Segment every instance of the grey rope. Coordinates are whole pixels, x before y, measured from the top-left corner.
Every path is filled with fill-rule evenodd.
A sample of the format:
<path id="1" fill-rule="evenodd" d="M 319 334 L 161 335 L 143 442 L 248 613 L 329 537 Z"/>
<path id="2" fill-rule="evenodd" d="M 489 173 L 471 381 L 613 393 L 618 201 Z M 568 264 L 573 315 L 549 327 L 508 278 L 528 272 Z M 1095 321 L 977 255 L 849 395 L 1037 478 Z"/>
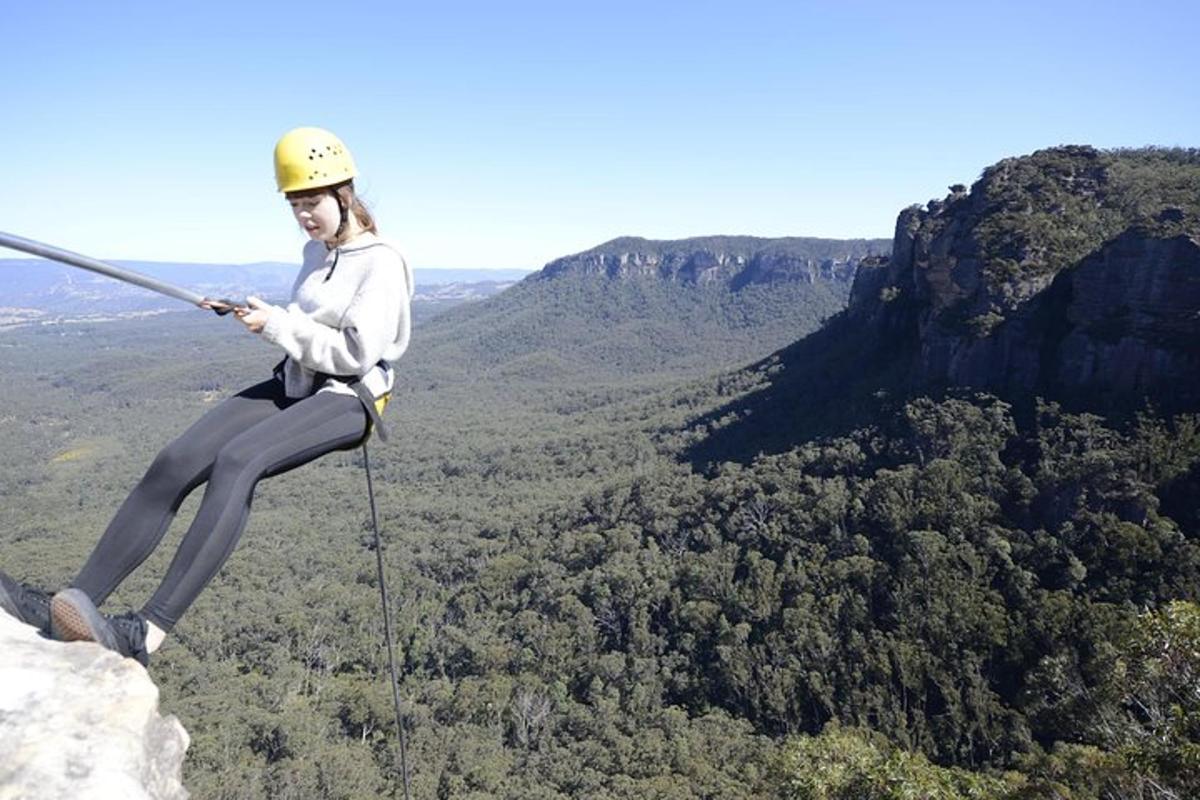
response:
<path id="1" fill-rule="evenodd" d="M 385 581 L 383 559 L 383 545 L 379 530 L 375 500 L 366 441 L 362 446 L 370 505 L 380 589 L 384 616 L 385 636 L 387 643 L 392 690 L 395 708 L 403 787 L 405 800 L 410 800 L 410 782 L 407 758 L 407 747 L 405 730 L 402 719 L 402 713 L 392 635 L 392 626 L 388 594 Z"/>

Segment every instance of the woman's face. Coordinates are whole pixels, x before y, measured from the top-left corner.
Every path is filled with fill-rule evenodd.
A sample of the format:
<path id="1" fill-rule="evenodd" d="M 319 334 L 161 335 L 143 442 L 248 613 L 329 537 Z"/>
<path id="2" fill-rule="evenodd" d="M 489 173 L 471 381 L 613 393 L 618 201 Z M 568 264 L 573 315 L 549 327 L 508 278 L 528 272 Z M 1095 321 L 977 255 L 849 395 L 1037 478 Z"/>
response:
<path id="1" fill-rule="evenodd" d="M 301 228 L 313 239 L 324 241 L 331 241 L 336 238 L 341 219 L 341 213 L 337 200 L 331 192 L 323 191 L 317 194 L 304 194 L 287 197 L 293 214 Z"/>

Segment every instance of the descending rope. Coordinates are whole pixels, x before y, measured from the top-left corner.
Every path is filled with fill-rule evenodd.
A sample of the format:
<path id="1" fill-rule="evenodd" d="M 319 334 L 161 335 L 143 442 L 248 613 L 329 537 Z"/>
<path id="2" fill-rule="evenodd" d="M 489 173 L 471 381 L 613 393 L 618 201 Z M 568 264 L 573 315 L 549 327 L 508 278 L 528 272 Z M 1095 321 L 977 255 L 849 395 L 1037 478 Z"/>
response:
<path id="1" fill-rule="evenodd" d="M 383 555 L 383 545 L 378 526 L 377 513 L 367 447 L 365 441 L 362 446 L 370 505 L 379 581 L 384 615 L 385 638 L 387 643 L 392 690 L 395 708 L 404 796 L 405 800 L 411 800 L 406 738 L 403 722 L 392 636 L 392 627 L 389 600 L 384 576 Z"/>
<path id="2" fill-rule="evenodd" d="M 230 312 L 236 304 L 227 300 L 221 300 L 210 306 L 202 306 L 209 298 L 148 276 L 76 253 L 0 231 L 0 246 L 20 251 L 91 271 L 202 307 L 207 307 L 222 316 Z"/>

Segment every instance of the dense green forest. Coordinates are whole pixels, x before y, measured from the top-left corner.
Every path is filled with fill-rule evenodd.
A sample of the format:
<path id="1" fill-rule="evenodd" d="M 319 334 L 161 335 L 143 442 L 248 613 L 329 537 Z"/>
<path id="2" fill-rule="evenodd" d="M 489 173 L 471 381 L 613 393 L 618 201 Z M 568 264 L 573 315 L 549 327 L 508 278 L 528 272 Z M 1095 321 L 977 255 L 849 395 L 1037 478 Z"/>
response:
<path id="1" fill-rule="evenodd" d="M 985 256 L 985 273 L 993 296 L 1005 297 L 1011 302 L 1014 292 L 1004 292 L 1005 284 L 1026 282 L 1040 274 L 1050 273 L 1074 263 L 1134 223 L 1149 223 L 1163 208 L 1176 208 L 1193 222 L 1200 217 L 1200 200 L 1195 192 L 1200 179 L 1200 150 L 1183 148 L 1145 148 L 1104 151 L 1084 146 L 1045 149 L 1027 157 L 1005 159 L 985 170 L 980 180 L 986 187 L 985 206 L 978 211 L 981 218 L 977 231 L 980 249 Z"/>
<path id="2" fill-rule="evenodd" d="M 738 369 L 811 331 L 846 298 L 810 292 L 803 307 L 768 292 L 741 295 L 590 277 L 523 283 L 484 303 L 451 310 L 419 326 L 390 415 L 393 440 L 372 445 L 403 678 L 415 798 L 1010 798 L 1183 798 L 1200 796 L 1200 514 L 1200 415 L 1153 410 L 1112 419 L 1045 399 L 1010 399 L 961 389 L 929 397 L 862 390 L 820 437 L 787 415 L 819 412 L 818 404 L 758 403 L 778 377 L 778 360 Z M 360 454 L 340 453 L 263 484 L 240 548 L 151 663 L 164 705 L 193 735 L 184 780 L 196 798 L 376 798 L 399 787 L 381 620 Z M 0 470 L 0 560 L 7 571 L 50 587 L 67 582 L 157 449 L 216 400 L 268 373 L 274 352 L 227 321 L 182 312 L 148 320 L 29 328 L 0 333 Z M 789 359 L 793 382 L 835 380 L 816 395 L 836 404 L 840 363 L 866 345 L 828 338 L 808 371 Z M 116 608 L 142 603 L 164 573 L 181 525 L 112 598 Z M 762 448 L 733 447 L 746 415 L 759 414 Z"/>

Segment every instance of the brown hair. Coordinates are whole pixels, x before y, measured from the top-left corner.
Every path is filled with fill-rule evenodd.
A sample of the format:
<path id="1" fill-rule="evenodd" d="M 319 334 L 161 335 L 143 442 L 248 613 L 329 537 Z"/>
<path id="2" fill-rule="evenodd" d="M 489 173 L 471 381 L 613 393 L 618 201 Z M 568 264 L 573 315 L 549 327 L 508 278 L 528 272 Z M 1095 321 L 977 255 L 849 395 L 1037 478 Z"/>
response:
<path id="1" fill-rule="evenodd" d="M 362 231 L 378 234 L 378 230 L 373 215 L 355 191 L 352 180 L 331 188 L 344 216 L 352 214 Z M 346 234 L 344 230 L 337 238 L 336 245 L 345 244 Z"/>

